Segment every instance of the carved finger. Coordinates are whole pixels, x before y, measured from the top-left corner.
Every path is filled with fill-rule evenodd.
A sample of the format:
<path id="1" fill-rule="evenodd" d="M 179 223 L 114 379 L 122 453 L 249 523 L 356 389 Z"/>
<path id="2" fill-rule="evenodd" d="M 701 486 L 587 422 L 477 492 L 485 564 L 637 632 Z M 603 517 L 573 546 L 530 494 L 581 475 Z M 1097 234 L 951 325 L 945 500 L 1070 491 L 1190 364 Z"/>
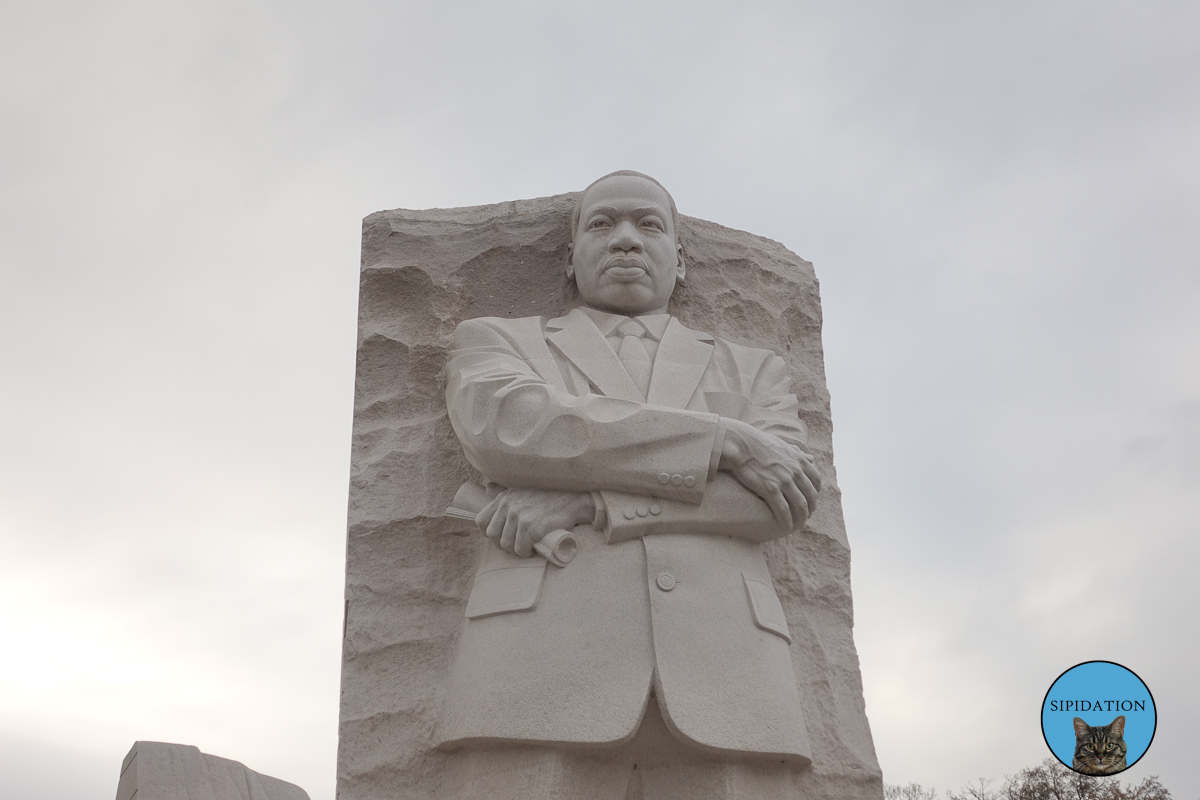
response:
<path id="1" fill-rule="evenodd" d="M 790 530 L 792 527 L 792 513 L 783 495 L 780 491 L 776 490 L 773 492 L 767 492 L 763 498 L 770 508 L 777 522 L 783 527 Z"/>
<path id="2" fill-rule="evenodd" d="M 782 492 L 788 503 L 792 516 L 794 527 L 801 527 L 807 519 L 809 515 L 809 505 L 804 494 L 801 491 L 794 483 L 788 483 L 783 487 Z"/>
<path id="3" fill-rule="evenodd" d="M 515 554 L 524 558 L 532 557 L 533 551 L 533 540 L 531 536 L 528 523 L 522 521 L 517 524 L 514 546 L 514 550 Z"/>
<path id="4" fill-rule="evenodd" d="M 510 510 L 506 516 L 499 544 L 501 548 L 509 552 L 514 552 L 515 542 L 516 535 L 519 523 L 519 514 L 514 510 Z"/>
<path id="5" fill-rule="evenodd" d="M 806 500 L 807 512 L 810 516 L 815 511 L 819 490 L 819 486 L 814 484 L 807 471 L 797 471 L 793 476 L 794 483 L 798 489 L 804 496 Z"/>
<path id="6" fill-rule="evenodd" d="M 508 514 L 506 508 L 502 508 L 497 501 L 497 506 L 494 510 L 490 521 L 485 531 L 485 534 L 495 545 L 500 546 L 501 539 Z"/>
<path id="7" fill-rule="evenodd" d="M 811 456 L 806 455 L 802 462 L 802 470 L 814 487 L 816 491 L 820 491 L 822 483 L 821 474 Z"/>
<path id="8" fill-rule="evenodd" d="M 476 516 L 476 523 L 479 529 L 487 535 L 488 528 L 495 515 L 499 502 L 499 498 L 495 498 L 485 505 Z"/>

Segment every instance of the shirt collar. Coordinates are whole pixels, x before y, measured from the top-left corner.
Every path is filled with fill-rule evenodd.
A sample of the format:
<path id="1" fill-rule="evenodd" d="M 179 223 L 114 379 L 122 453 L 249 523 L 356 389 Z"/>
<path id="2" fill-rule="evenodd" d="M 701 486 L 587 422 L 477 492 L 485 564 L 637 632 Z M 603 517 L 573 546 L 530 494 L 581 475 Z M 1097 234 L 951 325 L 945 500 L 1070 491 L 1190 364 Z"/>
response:
<path id="1" fill-rule="evenodd" d="M 611 313 L 587 307 L 581 307 L 582 311 L 590 317 L 604 336 L 611 336 L 619 325 L 630 317 Z M 645 326 L 650 336 L 657 341 L 661 340 L 671 319 L 671 314 L 655 314 L 633 317 Z"/>

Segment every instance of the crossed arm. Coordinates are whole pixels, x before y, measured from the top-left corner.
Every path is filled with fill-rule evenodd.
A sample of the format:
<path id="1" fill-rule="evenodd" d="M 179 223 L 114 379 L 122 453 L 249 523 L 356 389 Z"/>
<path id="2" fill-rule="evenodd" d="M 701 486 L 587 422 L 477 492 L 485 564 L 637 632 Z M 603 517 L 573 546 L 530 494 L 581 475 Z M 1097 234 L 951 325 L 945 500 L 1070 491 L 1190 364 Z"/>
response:
<path id="1" fill-rule="evenodd" d="M 737 420 L 721 418 L 721 424 L 726 426 L 719 470 L 727 472 L 747 491 L 751 492 L 768 505 L 776 530 L 762 538 L 776 538 L 804 524 L 814 508 L 822 481 L 810 455 L 793 445 Z M 533 544 L 552 531 L 560 528 L 569 530 L 576 525 L 591 523 L 597 518 L 595 493 L 526 489 L 506 489 L 495 498 L 478 514 L 477 523 L 486 536 L 503 549 L 526 557 L 532 553 Z M 751 512 L 755 518 L 742 521 L 744 525 L 762 529 L 764 520 Z M 713 480 L 710 490 L 720 484 Z"/>
<path id="2" fill-rule="evenodd" d="M 574 396 L 542 379 L 501 331 L 476 319 L 457 329 L 448 374 L 447 401 L 451 422 L 471 463 L 492 479 L 508 487 L 481 511 L 476 521 L 488 537 L 501 548 L 527 557 L 534 544 L 552 530 L 598 521 L 597 500 L 610 493 L 661 499 L 675 509 L 675 516 L 696 517 L 708 489 L 751 494 L 766 504 L 749 504 L 746 520 L 729 520 L 730 534 L 737 535 L 736 526 L 773 524 L 775 530 L 762 538 L 775 538 L 803 525 L 814 507 L 822 481 L 810 455 L 802 448 L 804 432 L 799 420 L 769 409 L 776 399 L 789 395 L 783 361 L 774 355 L 759 378 L 767 397 L 755 398 L 754 424 L 730 417 L 654 406 L 595 395 Z M 660 482 L 659 477 L 682 470 L 688 464 L 695 476 L 686 484 Z"/>

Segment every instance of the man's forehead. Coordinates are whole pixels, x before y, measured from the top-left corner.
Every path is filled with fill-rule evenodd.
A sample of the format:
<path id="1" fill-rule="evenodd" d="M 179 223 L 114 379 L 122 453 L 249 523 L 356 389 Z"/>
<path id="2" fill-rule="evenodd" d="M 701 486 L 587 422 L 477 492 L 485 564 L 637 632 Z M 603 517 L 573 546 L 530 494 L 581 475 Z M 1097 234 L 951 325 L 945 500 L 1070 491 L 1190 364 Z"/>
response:
<path id="1" fill-rule="evenodd" d="M 589 188 L 583 199 L 582 206 L 585 213 L 599 207 L 627 209 L 646 211 L 653 210 L 666 214 L 670 214 L 670 201 L 665 191 L 655 182 L 636 176 L 621 175 L 608 178 Z"/>

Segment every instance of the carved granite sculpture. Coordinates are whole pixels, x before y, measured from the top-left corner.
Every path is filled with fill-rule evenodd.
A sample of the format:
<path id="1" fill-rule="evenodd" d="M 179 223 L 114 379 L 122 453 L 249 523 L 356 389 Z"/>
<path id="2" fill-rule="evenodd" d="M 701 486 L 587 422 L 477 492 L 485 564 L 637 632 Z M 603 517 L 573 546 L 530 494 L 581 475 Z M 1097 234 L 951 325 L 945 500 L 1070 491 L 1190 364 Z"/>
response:
<path id="1" fill-rule="evenodd" d="M 339 791 L 344 800 L 388 795 L 455 798 L 688 798 L 879 797 L 880 788 L 850 633 L 848 563 L 828 445 L 829 429 L 819 352 L 819 311 L 810 267 L 776 245 L 678 216 L 669 192 L 638 173 L 613 173 L 574 197 L 488 208 L 371 218 L 366 222 L 349 554 Z M 434 405 L 438 362 L 444 363 L 446 413 Z M 724 279 L 726 297 L 693 295 L 697 285 Z M 689 312 L 733 334 L 708 333 L 687 319 Z M 472 512 L 482 537 L 452 537 L 471 528 Z M 563 278 L 544 271 L 556 255 Z M 455 509 L 439 521 L 437 505 Z"/>
<path id="2" fill-rule="evenodd" d="M 307 793 L 298 786 L 254 771 L 235 761 L 203 753 L 194 746 L 159 742 L 137 741 L 123 761 L 115 800 L 309 800 Z"/>

